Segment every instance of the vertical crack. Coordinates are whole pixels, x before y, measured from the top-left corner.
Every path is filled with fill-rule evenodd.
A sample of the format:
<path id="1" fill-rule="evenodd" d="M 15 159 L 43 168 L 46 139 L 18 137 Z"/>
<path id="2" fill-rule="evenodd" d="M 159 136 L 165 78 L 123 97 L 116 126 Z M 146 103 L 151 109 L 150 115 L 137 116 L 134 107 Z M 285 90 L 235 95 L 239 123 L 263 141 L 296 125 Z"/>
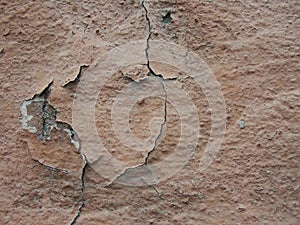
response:
<path id="1" fill-rule="evenodd" d="M 88 164 L 86 157 L 83 153 L 80 154 L 82 155 L 84 162 L 85 160 L 85 164 L 82 170 L 81 179 L 81 190 L 80 201 L 80 205 L 79 207 L 76 215 L 71 222 L 70 225 L 74 225 L 79 217 L 80 217 L 82 210 L 83 209 L 85 205 L 84 192 L 86 184 L 85 181 L 85 177 L 86 171 Z"/>
<path id="2" fill-rule="evenodd" d="M 167 118 L 167 100 L 168 102 L 167 96 L 167 92 L 165 86 L 163 82 L 163 78 L 161 77 L 159 77 L 160 81 L 161 84 L 164 92 L 164 115 L 163 122 L 161 124 L 160 131 L 158 135 L 155 140 L 153 148 L 149 151 L 145 159 L 145 161 L 143 165 L 147 165 L 151 154 L 155 151 L 158 145 L 159 140 L 160 140 L 163 135 L 166 128 Z"/>
<path id="3" fill-rule="evenodd" d="M 40 138 L 42 139 L 40 140 L 45 140 L 47 137 L 47 131 L 48 126 L 47 121 L 49 116 L 48 109 L 47 104 L 48 106 L 46 98 L 44 98 L 42 109 L 42 133 Z"/>
<path id="4" fill-rule="evenodd" d="M 81 141 L 79 137 L 78 136 L 75 131 L 74 131 L 79 144 L 79 146 L 78 150 L 81 155 L 83 160 L 84 160 L 84 165 L 82 169 L 81 178 L 81 186 L 80 201 L 80 205 L 79 207 L 76 215 L 71 222 L 70 225 L 74 225 L 80 216 L 83 209 L 85 205 L 84 193 L 86 185 L 85 179 L 86 171 L 87 168 L 89 164 L 86 156 L 81 150 Z"/>
<path id="5" fill-rule="evenodd" d="M 148 13 L 149 13 L 147 7 L 145 5 L 145 1 L 147 0 L 143 0 L 142 2 L 142 6 L 145 11 L 145 16 L 147 21 L 148 31 L 148 35 L 146 41 L 146 47 L 145 51 L 147 62 L 147 67 L 150 73 L 151 74 L 156 75 L 153 70 L 152 70 L 150 66 L 149 53 L 150 44 L 149 44 L 152 32 L 151 29 L 152 31 L 151 23 Z"/>
<path id="6" fill-rule="evenodd" d="M 151 22 L 149 16 L 149 12 L 146 6 L 145 5 L 146 0 L 143 0 L 142 3 L 142 7 L 144 8 L 145 12 L 145 16 L 147 21 L 148 29 L 148 36 L 146 42 L 146 47 L 145 51 L 147 62 L 147 67 L 149 71 L 149 76 L 154 76 L 158 77 L 163 89 L 164 93 L 164 118 L 160 128 L 160 131 L 158 135 L 155 140 L 154 146 L 153 146 L 152 150 L 149 151 L 145 159 L 145 161 L 143 165 L 147 165 L 149 160 L 150 155 L 155 151 L 158 145 L 158 143 L 162 136 L 165 129 L 166 124 L 167 120 L 167 92 L 164 83 L 164 79 L 162 75 L 160 74 L 156 74 L 152 69 L 150 65 L 149 53 L 150 45 L 150 40 L 152 32 Z"/>
<path id="7" fill-rule="evenodd" d="M 148 35 L 146 40 L 146 44 L 145 53 L 147 62 L 148 76 L 149 77 L 154 76 L 152 77 L 158 78 L 163 90 L 164 94 L 164 112 L 163 121 L 161 124 L 159 133 L 155 139 L 153 148 L 148 152 L 144 162 L 143 164 L 130 168 L 125 169 L 124 172 L 119 175 L 107 185 L 104 187 L 108 187 L 111 185 L 116 181 L 120 179 L 128 173 L 134 172 L 136 168 L 137 169 L 146 168 L 147 165 L 151 155 L 157 148 L 159 144 L 159 142 L 163 135 L 166 128 L 167 120 L 167 101 L 168 101 L 166 88 L 164 84 L 165 79 L 164 78 L 161 74 L 156 74 L 152 69 L 150 65 L 149 48 L 150 50 L 150 40 L 152 32 L 151 22 L 149 16 L 149 12 L 145 4 L 146 0 L 142 0 L 141 4 L 144 10 L 148 28 Z M 147 184 L 145 180 L 141 177 L 141 181 L 148 186 L 149 186 L 153 187 L 157 194 L 160 196 L 160 192 L 155 188 L 155 186 Z M 131 80 L 132 81 L 136 81 L 131 78 L 126 76 L 123 73 L 123 76 Z M 172 77 L 171 79 L 167 79 L 169 80 L 173 80 Z"/>

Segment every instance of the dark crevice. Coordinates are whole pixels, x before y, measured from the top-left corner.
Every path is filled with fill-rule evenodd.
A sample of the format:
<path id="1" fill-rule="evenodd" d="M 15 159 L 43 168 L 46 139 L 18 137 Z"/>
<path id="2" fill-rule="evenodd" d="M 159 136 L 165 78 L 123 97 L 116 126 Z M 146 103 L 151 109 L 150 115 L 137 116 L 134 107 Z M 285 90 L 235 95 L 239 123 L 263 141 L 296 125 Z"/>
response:
<path id="1" fill-rule="evenodd" d="M 30 158 L 34 161 L 39 165 L 43 167 L 48 170 L 58 172 L 68 173 L 68 171 L 63 169 L 59 168 L 52 167 L 48 165 L 46 165 L 38 160 L 32 157 Z M 31 155 L 30 149 L 29 151 L 30 155 Z M 32 167 L 38 166 L 36 165 Z"/>
<path id="2" fill-rule="evenodd" d="M 147 62 L 147 67 L 149 71 L 150 74 L 156 75 L 152 69 L 150 65 L 149 55 L 150 41 L 151 36 L 152 32 L 151 29 L 152 31 L 151 23 L 148 13 L 149 13 L 147 7 L 145 5 L 145 0 L 142 1 L 142 6 L 145 11 L 145 16 L 147 21 L 148 31 L 148 35 L 146 41 L 146 47 L 145 51 Z"/>
<path id="3" fill-rule="evenodd" d="M 133 172 L 131 171 L 147 169 L 147 165 L 151 154 L 156 150 L 159 143 L 158 143 L 160 139 L 164 133 L 165 128 L 167 121 L 167 92 L 163 83 L 164 80 L 163 79 L 161 75 L 156 76 L 154 77 L 159 77 L 164 93 L 164 118 L 160 128 L 160 131 L 155 140 L 155 142 L 153 148 L 148 152 L 146 157 L 144 163 L 135 167 L 128 168 L 124 170 L 124 172 L 119 175 L 107 185 L 104 187 L 108 187 L 110 186 L 115 182 L 121 179 L 122 179 L 122 177 L 129 173 Z M 160 195 L 156 188 L 153 186 L 156 192 Z M 145 179 L 141 178 L 143 183 L 145 183 Z M 147 183 L 147 185 L 152 187 L 152 185 L 148 185 Z"/>
<path id="4" fill-rule="evenodd" d="M 132 83 L 138 82 L 131 77 L 126 75 L 120 70 L 119 71 L 123 77 L 124 78 L 130 82 L 134 82 Z"/>
<path id="5" fill-rule="evenodd" d="M 0 57 L 5 54 L 5 49 L 0 47 Z"/>
<path id="6" fill-rule="evenodd" d="M 43 141 L 44 141 L 49 137 L 50 133 L 50 125 L 54 125 L 53 124 L 56 119 L 57 112 L 55 108 L 49 104 L 48 99 L 51 93 L 51 89 L 54 81 L 51 81 L 47 86 L 41 93 L 37 94 L 36 94 L 30 99 L 26 101 L 38 102 L 42 102 L 41 111 L 41 117 L 42 121 L 41 134 L 39 135 L 37 134 L 39 139 Z"/>
<path id="7" fill-rule="evenodd" d="M 85 164 L 82 170 L 81 179 L 81 192 L 80 201 L 80 205 L 78 209 L 77 213 L 73 220 L 71 221 L 70 225 L 74 225 L 77 221 L 80 216 L 83 209 L 85 205 L 84 192 L 86 184 L 85 182 L 85 178 L 86 170 L 88 166 L 87 160 L 84 154 L 82 154 L 83 159 L 84 157 Z"/>
<path id="8" fill-rule="evenodd" d="M 87 158 L 85 154 L 81 152 L 81 141 L 74 130 L 72 129 L 74 132 L 74 136 L 75 134 L 78 139 L 79 144 L 80 142 L 79 148 L 79 152 L 81 155 L 85 163 L 82 169 L 81 176 L 81 186 L 80 201 L 80 205 L 79 207 L 76 215 L 71 222 L 70 225 L 74 225 L 77 221 L 80 216 L 83 209 L 85 205 L 84 193 L 86 185 L 85 177 L 87 168 L 89 165 Z M 66 125 L 70 126 L 69 124 Z"/>
<path id="9" fill-rule="evenodd" d="M 172 22 L 171 12 L 169 11 L 168 11 L 165 16 L 162 17 L 162 21 L 160 22 L 167 24 L 171 22 Z"/>
<path id="10" fill-rule="evenodd" d="M 53 124 L 56 119 L 57 112 L 55 108 L 49 104 L 49 103 L 45 97 L 44 99 L 42 109 L 42 133 L 39 138 L 42 140 L 46 140 L 50 135 L 50 124 Z"/>
<path id="11" fill-rule="evenodd" d="M 154 75 L 152 76 L 157 76 L 161 78 L 163 79 L 161 80 L 177 80 L 177 78 L 165 78 L 160 74 L 155 73 L 153 69 L 151 68 L 150 61 L 149 51 L 150 47 L 150 41 L 152 33 L 152 29 L 151 22 L 149 15 L 149 12 L 146 6 L 145 5 L 146 0 L 143 0 L 142 2 L 142 6 L 145 12 L 145 15 L 147 23 L 148 31 L 148 35 L 146 41 L 146 47 L 145 52 L 147 63 L 147 65 L 146 63 L 149 72 L 148 75 L 149 76 Z M 170 16 L 171 18 L 171 12 L 168 12 L 166 16 Z"/>
<path id="12" fill-rule="evenodd" d="M 40 161 L 37 159 L 36 159 L 32 156 L 32 152 L 31 152 L 29 147 L 27 143 L 25 142 L 27 141 L 23 141 L 25 148 L 27 148 L 28 151 L 31 159 L 35 162 L 38 163 L 31 168 L 33 168 L 39 165 L 50 171 L 60 172 L 67 173 L 68 173 L 68 171 L 60 168 L 56 168 L 45 164 Z"/>
<path id="13" fill-rule="evenodd" d="M 147 168 L 147 166 L 143 164 L 132 168 L 128 168 L 121 174 L 107 185 L 103 186 L 106 188 L 108 188 L 110 187 L 116 182 L 121 180 L 120 184 L 121 182 L 122 184 L 122 178 L 125 176 L 125 180 L 129 179 L 126 176 L 128 174 L 132 174 L 137 171 L 143 172 L 144 174 L 142 175 L 145 175 L 146 170 L 147 172 L 146 176 L 142 177 L 140 177 L 140 182 L 136 184 L 140 185 L 147 186 L 153 189 L 156 193 L 160 199 L 164 199 L 163 198 L 160 191 L 156 188 L 154 184 L 147 182 L 147 179 L 151 177 L 151 172 L 149 168 Z M 145 177 L 146 179 L 144 179 Z"/>
<path id="14" fill-rule="evenodd" d="M 123 176 L 124 176 L 132 171 L 142 168 L 145 165 L 137 165 L 139 166 L 127 168 L 123 171 L 125 172 L 123 172 L 115 178 L 108 184 L 104 186 L 106 188 L 111 187 L 116 181 L 121 180 Z"/>

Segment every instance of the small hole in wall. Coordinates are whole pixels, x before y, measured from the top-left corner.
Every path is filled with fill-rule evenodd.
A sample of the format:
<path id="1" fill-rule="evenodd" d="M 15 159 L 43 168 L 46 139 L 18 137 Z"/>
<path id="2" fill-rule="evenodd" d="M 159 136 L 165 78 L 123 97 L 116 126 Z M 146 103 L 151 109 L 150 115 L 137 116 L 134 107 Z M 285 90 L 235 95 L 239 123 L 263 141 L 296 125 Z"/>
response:
<path id="1" fill-rule="evenodd" d="M 172 12 L 168 11 L 165 16 L 162 17 L 162 23 L 168 24 L 169 23 L 172 21 L 171 13 Z"/>

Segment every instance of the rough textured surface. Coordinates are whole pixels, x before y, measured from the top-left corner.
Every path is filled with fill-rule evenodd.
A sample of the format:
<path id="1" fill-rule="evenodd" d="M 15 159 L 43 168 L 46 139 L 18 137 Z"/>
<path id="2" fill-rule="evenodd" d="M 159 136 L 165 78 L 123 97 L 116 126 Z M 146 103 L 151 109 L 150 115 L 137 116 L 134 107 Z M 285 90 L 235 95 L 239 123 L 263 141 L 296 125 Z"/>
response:
<path id="1" fill-rule="evenodd" d="M 300 5 L 298 1 L 190 1 L 186 0 L 110 1 L 20 1 L 2 0 L 0 4 L 0 68 L 1 135 L 0 139 L 1 159 L 0 224 L 255 224 L 298 224 L 300 219 L 299 200 L 299 176 L 300 72 L 299 66 L 300 26 Z M 82 76 L 89 75 L 89 66 L 114 47 L 133 41 L 144 40 L 151 53 L 151 42 L 161 39 L 177 43 L 196 53 L 208 64 L 220 85 L 226 102 L 227 118 L 227 127 L 223 144 L 216 158 L 207 170 L 199 173 L 199 162 L 209 137 L 211 127 L 210 108 L 204 94 L 186 74 L 178 68 L 151 62 L 151 54 L 145 57 L 144 64 L 121 69 L 112 76 L 103 88 L 97 100 L 95 121 L 99 134 L 110 154 L 127 164 L 128 168 L 142 165 L 147 157 L 149 164 L 159 162 L 172 153 L 172 149 L 178 141 L 180 128 L 177 110 L 163 98 L 148 98 L 135 105 L 129 118 L 131 133 L 140 138 L 148 137 L 151 131 L 155 131 L 153 138 L 158 137 L 155 151 L 133 151 L 122 144 L 114 135 L 110 118 L 113 99 L 122 88 L 129 84 L 142 82 L 148 72 L 146 60 L 150 60 L 150 69 L 163 75 L 162 80 L 180 85 L 191 97 L 197 108 L 200 125 L 200 136 L 196 150 L 190 161 L 174 176 L 158 184 L 139 187 L 126 186 L 113 182 L 107 185 L 107 181 L 86 164 L 84 155 L 74 144 L 67 130 L 72 130 L 72 104 L 75 97 L 76 87 Z M 27 114 L 35 116 L 29 125 L 36 128 L 36 133 L 22 128 L 22 104 L 43 93 L 52 82 L 50 94 L 28 106 Z M 162 118 L 150 128 L 151 119 L 155 117 Z M 165 126 L 163 135 L 158 135 L 162 129 L 162 121 Z M 63 125 L 52 128 L 53 123 Z M 165 107 L 168 113 L 165 119 Z"/>

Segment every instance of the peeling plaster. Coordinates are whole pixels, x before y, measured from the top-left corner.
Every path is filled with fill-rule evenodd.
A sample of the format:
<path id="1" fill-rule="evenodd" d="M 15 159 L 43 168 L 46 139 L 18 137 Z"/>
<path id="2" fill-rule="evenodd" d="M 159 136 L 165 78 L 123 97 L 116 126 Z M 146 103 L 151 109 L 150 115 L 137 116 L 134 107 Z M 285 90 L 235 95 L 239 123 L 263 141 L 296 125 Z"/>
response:
<path id="1" fill-rule="evenodd" d="M 47 87 L 39 94 L 34 95 L 31 99 L 25 100 L 22 103 L 20 109 L 22 116 L 21 122 L 22 124 L 22 128 L 29 131 L 30 132 L 37 135 L 40 140 L 51 140 L 51 132 L 54 128 L 58 130 L 63 130 L 67 133 L 70 138 L 71 143 L 74 145 L 77 150 L 80 150 L 80 142 L 78 137 L 76 133 L 69 124 L 67 124 L 63 122 L 56 121 L 56 116 L 57 112 L 56 110 L 50 103 L 47 99 L 51 92 L 51 87 L 53 83 L 53 82 L 49 83 Z M 41 136 L 37 134 L 38 130 L 36 127 L 32 126 L 31 127 L 28 123 L 33 120 L 35 116 L 33 115 L 29 115 L 28 112 L 28 108 L 31 104 L 35 104 L 33 103 L 43 103 L 42 111 L 43 123 L 43 132 Z M 54 111 L 54 115 L 50 115 L 54 117 L 54 121 L 47 122 L 46 120 L 53 120 L 46 117 L 52 113 L 47 111 L 45 106 L 47 106 L 53 109 Z M 49 131 L 49 136 L 47 133 L 47 128 Z"/>
<path id="2" fill-rule="evenodd" d="M 74 80 L 72 80 L 68 82 L 63 85 L 64 88 L 67 88 L 77 85 L 80 81 L 83 74 L 89 66 L 90 65 L 82 65 L 82 67 L 81 65 L 78 73 Z"/>
<path id="3" fill-rule="evenodd" d="M 21 122 L 23 129 L 27 130 L 32 133 L 37 134 L 38 130 L 37 128 L 28 124 L 28 122 L 34 120 L 34 115 L 28 115 L 28 106 L 34 103 L 39 102 L 43 102 L 43 108 L 43 113 L 47 114 L 48 112 L 44 110 L 45 103 L 47 104 L 55 110 L 55 112 L 53 124 L 47 124 L 46 120 L 47 118 L 43 120 L 44 126 L 49 127 L 49 136 L 47 137 L 46 133 L 43 132 L 43 140 L 51 140 L 51 131 L 53 128 L 65 131 L 70 138 L 71 142 L 80 153 L 85 163 L 84 167 L 82 168 L 81 179 L 81 190 L 80 205 L 78 209 L 77 213 L 71 221 L 70 225 L 74 225 L 77 221 L 80 216 L 83 209 L 85 205 L 84 195 L 85 183 L 85 174 L 88 163 L 85 155 L 80 151 L 81 145 L 80 140 L 76 133 L 69 124 L 62 122 L 56 121 L 56 117 L 57 111 L 50 103 L 47 99 L 51 92 L 53 81 L 39 94 L 34 95 L 31 99 L 25 100 L 22 103 L 20 109 L 22 116 Z M 170 80 L 175 80 L 178 78 L 170 78 L 166 79 L 160 74 L 156 74 L 152 69 L 150 65 L 149 55 L 148 52 L 150 47 L 151 29 L 151 24 L 150 19 L 148 15 L 148 10 L 145 5 L 145 0 L 142 1 L 142 6 L 145 11 L 146 18 L 148 27 L 148 32 L 147 43 L 145 51 L 147 63 L 147 67 L 149 71 L 148 77 L 153 76 L 159 79 L 165 94 L 164 103 L 164 118 L 161 124 L 160 130 L 155 140 L 154 146 L 148 153 L 143 164 L 132 168 L 128 168 L 107 186 L 109 186 L 124 175 L 131 170 L 139 169 L 146 166 L 149 158 L 151 154 L 157 149 L 158 143 L 164 132 L 166 126 L 167 120 L 167 92 L 163 81 Z M 68 82 L 63 85 L 64 88 L 73 88 L 74 84 L 76 86 L 80 80 L 82 74 L 88 65 L 81 66 L 78 74 L 74 80 Z M 131 81 L 138 82 L 130 77 L 126 76 L 122 73 L 123 76 Z M 151 186 L 160 197 L 160 192 L 156 189 L 154 185 Z M 143 183 L 147 186 L 149 186 L 143 178 L 141 178 Z M 51 169 L 55 170 L 55 168 L 49 167 Z M 38 160 L 34 160 L 42 164 Z"/>

